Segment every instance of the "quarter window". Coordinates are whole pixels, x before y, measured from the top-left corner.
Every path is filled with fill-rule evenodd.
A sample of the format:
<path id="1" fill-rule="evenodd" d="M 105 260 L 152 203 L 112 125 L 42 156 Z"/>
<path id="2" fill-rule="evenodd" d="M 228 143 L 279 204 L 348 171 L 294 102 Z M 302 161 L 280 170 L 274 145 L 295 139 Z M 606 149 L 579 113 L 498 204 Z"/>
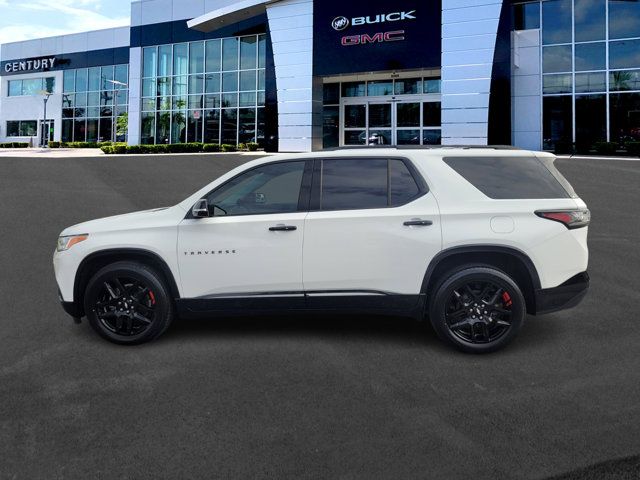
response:
<path id="1" fill-rule="evenodd" d="M 298 211 L 298 207 L 302 181 L 306 161 L 294 161 L 265 165 L 241 174 L 212 192 L 207 198 L 211 214 L 215 216 L 229 216 L 267 214 L 286 213 Z"/>

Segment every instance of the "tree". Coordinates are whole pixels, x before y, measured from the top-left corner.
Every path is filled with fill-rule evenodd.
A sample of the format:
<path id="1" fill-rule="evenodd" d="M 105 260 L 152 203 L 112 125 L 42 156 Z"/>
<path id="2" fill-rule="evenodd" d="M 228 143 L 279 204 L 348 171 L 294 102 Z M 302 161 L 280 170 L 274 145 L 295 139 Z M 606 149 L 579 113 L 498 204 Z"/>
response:
<path id="1" fill-rule="evenodd" d="M 117 117 L 116 122 L 116 136 L 126 136 L 128 131 L 128 112 L 125 112 Z"/>

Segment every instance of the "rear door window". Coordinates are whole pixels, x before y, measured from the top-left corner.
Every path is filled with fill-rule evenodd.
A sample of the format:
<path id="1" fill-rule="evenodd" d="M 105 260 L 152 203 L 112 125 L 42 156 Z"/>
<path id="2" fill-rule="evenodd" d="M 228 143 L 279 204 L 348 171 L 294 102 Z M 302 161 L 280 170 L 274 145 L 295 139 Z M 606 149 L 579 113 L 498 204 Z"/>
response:
<path id="1" fill-rule="evenodd" d="M 363 158 L 359 159 L 330 159 L 322 161 L 320 204 L 320 210 L 347 210 L 381 208 L 400 206 L 412 201 L 426 191 L 426 186 L 421 188 L 413 174 L 403 160 L 397 159 L 378 159 Z"/>
<path id="2" fill-rule="evenodd" d="M 475 187 L 488 197 L 495 199 L 541 199 L 572 198 L 572 191 L 564 187 L 557 177 L 560 176 L 568 186 L 568 184 L 557 170 L 553 174 L 544 163 L 534 156 L 522 156 L 518 157 L 447 157 L 442 160 Z"/>

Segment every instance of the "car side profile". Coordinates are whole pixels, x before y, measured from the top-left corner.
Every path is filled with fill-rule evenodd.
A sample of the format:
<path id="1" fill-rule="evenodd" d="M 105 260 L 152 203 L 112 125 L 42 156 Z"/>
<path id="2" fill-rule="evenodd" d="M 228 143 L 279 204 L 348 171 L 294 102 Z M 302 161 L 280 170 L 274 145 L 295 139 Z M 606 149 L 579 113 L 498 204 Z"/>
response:
<path id="1" fill-rule="evenodd" d="M 94 329 L 106 339 L 119 344 L 139 344 L 159 337 L 175 318 L 312 312 L 394 315 L 429 320 L 440 338 L 465 352 L 491 352 L 508 344 L 516 336 L 527 314 L 537 315 L 575 306 L 585 295 L 589 286 L 587 235 L 591 213 L 553 164 L 554 155 L 507 148 L 454 147 L 407 149 L 398 147 L 349 149 L 301 154 L 282 154 L 253 160 L 225 174 L 175 206 L 90 221 L 67 228 L 60 235 L 53 259 L 62 307 L 76 319 L 86 316 Z"/>

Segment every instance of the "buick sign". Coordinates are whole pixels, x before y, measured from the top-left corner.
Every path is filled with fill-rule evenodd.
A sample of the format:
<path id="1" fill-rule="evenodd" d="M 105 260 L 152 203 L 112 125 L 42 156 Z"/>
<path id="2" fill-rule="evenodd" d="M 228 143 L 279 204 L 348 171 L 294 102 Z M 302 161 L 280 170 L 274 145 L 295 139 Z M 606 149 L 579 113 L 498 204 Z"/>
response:
<path id="1" fill-rule="evenodd" d="M 350 22 L 347 18 L 343 16 L 340 16 L 335 18 L 332 22 L 332 26 L 336 31 L 340 31 L 345 29 L 349 26 Z"/>
<path id="2" fill-rule="evenodd" d="M 347 17 L 341 16 L 334 18 L 331 24 L 336 31 L 342 31 L 351 25 L 356 26 L 370 24 L 374 24 L 390 22 L 394 22 L 408 20 L 416 20 L 416 10 L 396 12 L 385 14 L 380 14 L 372 16 L 365 16 L 355 17 L 350 20 Z"/>

